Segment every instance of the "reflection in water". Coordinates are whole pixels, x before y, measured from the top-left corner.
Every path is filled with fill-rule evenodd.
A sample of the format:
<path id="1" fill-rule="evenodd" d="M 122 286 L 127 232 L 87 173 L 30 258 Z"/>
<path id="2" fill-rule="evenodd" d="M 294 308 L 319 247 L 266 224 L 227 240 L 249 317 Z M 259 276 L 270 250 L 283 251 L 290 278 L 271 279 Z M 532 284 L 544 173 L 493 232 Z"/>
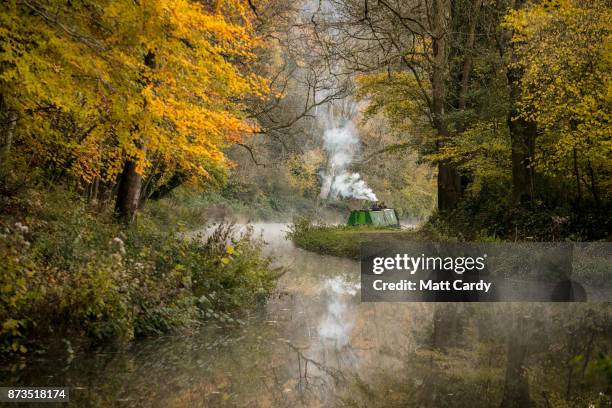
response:
<path id="1" fill-rule="evenodd" d="M 350 340 L 350 334 L 353 324 L 353 316 L 349 308 L 348 302 L 356 296 L 359 285 L 347 282 L 340 277 L 335 277 L 326 280 L 323 284 L 324 300 L 326 307 L 318 328 L 318 333 L 320 338 L 326 340 L 333 340 L 337 347 L 342 347 L 347 345 Z"/>
<path id="2" fill-rule="evenodd" d="M 2 370 L 2 384 L 39 386 L 66 385 L 71 387 L 71 405 L 81 407 L 205 407 L 228 406 L 246 407 L 399 406 L 496 406 L 511 398 L 508 378 L 514 369 L 528 380 L 530 397 L 536 406 L 578 395 L 607 395 L 610 386 L 600 381 L 593 364 L 602 349 L 609 348 L 610 318 L 608 305 L 595 314 L 585 305 L 539 305 L 484 304 L 455 306 L 448 304 L 427 304 L 366 304 L 359 301 L 359 264 L 354 261 L 318 255 L 298 249 L 284 239 L 284 224 L 254 224 L 267 244 L 266 250 L 286 272 L 278 282 L 278 290 L 262 311 L 246 320 L 244 325 L 227 327 L 212 323 L 195 333 L 136 342 L 129 349 L 118 352 L 99 352 L 73 356 L 49 355 L 13 372 Z M 507 365 L 508 349 L 509 332 L 520 317 L 525 355 L 521 364 Z M 574 366 L 567 362 L 577 355 L 583 355 Z"/>

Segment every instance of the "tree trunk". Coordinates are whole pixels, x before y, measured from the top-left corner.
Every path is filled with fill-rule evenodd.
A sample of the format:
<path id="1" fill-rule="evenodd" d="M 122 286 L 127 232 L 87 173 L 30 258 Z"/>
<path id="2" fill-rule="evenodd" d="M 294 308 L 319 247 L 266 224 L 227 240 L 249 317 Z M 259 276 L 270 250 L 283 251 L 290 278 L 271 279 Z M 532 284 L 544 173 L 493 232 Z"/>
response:
<path id="1" fill-rule="evenodd" d="M 573 151 L 573 169 L 576 182 L 576 201 L 577 207 L 579 207 L 581 202 L 582 196 L 580 177 L 578 162 L 577 154 L 577 150 L 574 146 Z"/>
<path id="2" fill-rule="evenodd" d="M 142 175 L 137 172 L 137 161 L 128 158 L 125 162 L 122 174 L 119 181 L 115 210 L 118 217 L 123 221 L 128 224 L 132 222 L 139 204 L 141 188 L 142 188 Z"/>
<path id="3" fill-rule="evenodd" d="M 599 197 L 595 174 L 594 170 L 590 161 L 589 159 L 588 164 L 589 174 L 590 178 L 591 190 L 593 197 L 598 208 L 601 207 L 601 201 Z"/>
<path id="4" fill-rule="evenodd" d="M 96 203 L 97 203 L 98 199 L 99 184 L 100 180 L 98 175 L 94 178 L 94 182 L 92 194 L 92 201 Z"/>
<path id="5" fill-rule="evenodd" d="M 12 145 L 14 139 L 14 135 L 17 121 L 18 117 L 17 112 L 13 111 L 9 111 L 7 115 L 7 122 L 2 145 L 0 147 L 0 166 L 4 166 L 8 162 Z"/>
<path id="6" fill-rule="evenodd" d="M 519 112 L 518 102 L 521 96 L 521 84 L 522 70 L 512 65 L 514 61 L 515 57 L 510 44 L 511 33 L 508 33 L 508 37 L 506 42 L 510 48 L 510 55 L 511 63 L 507 68 L 506 74 L 508 82 L 510 105 L 507 116 L 507 121 L 510 135 L 511 143 L 512 181 L 512 198 L 515 203 L 528 202 L 532 202 L 534 197 L 534 172 L 531 166 L 535 152 L 535 140 L 537 129 L 535 123 L 526 121 L 524 118 L 519 118 Z M 525 1 L 517 0 L 513 6 L 514 9 L 520 9 L 523 5 Z"/>
<path id="7" fill-rule="evenodd" d="M 460 110 L 465 110 L 467 102 L 467 95 L 469 88 L 469 82 L 471 74 L 473 62 L 473 56 L 476 33 L 476 27 L 481 6 L 483 0 L 476 0 L 474 4 L 474 8 L 469 20 L 468 35 L 465 48 L 465 54 L 462 69 L 462 73 L 458 101 L 458 106 Z"/>
<path id="8" fill-rule="evenodd" d="M 118 217 L 123 221 L 128 224 L 133 221 L 136 211 L 139 208 L 143 181 L 143 175 L 137 172 L 137 162 L 132 158 L 127 158 L 124 164 L 123 172 L 122 172 L 118 187 L 115 207 L 115 211 Z M 149 50 L 144 57 L 144 62 L 146 66 L 153 69 L 157 67 L 154 51 Z M 142 140 L 140 139 L 135 142 L 140 149 L 142 146 Z M 144 149 L 146 154 L 146 145 Z"/>
<path id="9" fill-rule="evenodd" d="M 447 161 L 441 161 L 438 165 L 438 211 L 442 213 L 447 212 L 457 207 L 461 194 L 462 186 L 460 173 L 458 171 L 456 165 Z"/>
<path id="10" fill-rule="evenodd" d="M 147 197 L 153 200 L 158 200 L 165 197 L 169 194 L 176 188 L 183 184 L 186 180 L 186 176 L 182 172 L 176 171 L 166 183 L 159 186 Z"/>
<path id="11" fill-rule="evenodd" d="M 508 118 L 511 139 L 512 179 L 512 195 L 514 203 L 529 202 L 533 201 L 534 191 L 534 187 L 533 170 L 530 166 L 533 156 L 532 149 L 535 132 L 531 129 L 533 125 L 525 123 L 524 121 L 519 119 L 515 120 Z"/>
<path id="12" fill-rule="evenodd" d="M 524 365 L 527 355 L 527 348 L 526 337 L 524 332 L 525 326 L 524 318 L 518 317 L 517 322 L 510 336 L 508 348 L 504 391 L 501 408 L 529 408 L 531 405 L 527 372 Z"/>
<path id="13" fill-rule="evenodd" d="M 533 200 L 534 190 L 534 176 L 531 164 L 533 160 L 535 143 L 535 138 L 537 129 L 535 124 L 519 117 L 519 110 L 517 104 L 521 94 L 520 87 L 520 82 L 521 74 L 516 68 L 508 68 L 507 76 L 510 89 L 510 107 L 507 118 L 511 141 L 512 177 L 512 195 L 515 203 L 525 202 Z"/>
<path id="14" fill-rule="evenodd" d="M 441 149 L 449 135 L 444 116 L 444 107 L 446 100 L 447 43 L 447 17 L 450 12 L 450 5 L 448 0 L 435 0 L 433 4 L 433 48 L 434 60 L 432 76 L 432 111 L 433 123 L 438 135 L 437 147 Z M 438 163 L 438 211 L 445 212 L 456 207 L 461 193 L 461 179 L 455 164 L 443 160 Z"/>
<path id="15" fill-rule="evenodd" d="M 432 348 L 435 350 L 444 351 L 449 348 L 461 346 L 461 338 L 465 330 L 467 312 L 461 302 L 437 302 L 434 311 L 432 337 Z"/>

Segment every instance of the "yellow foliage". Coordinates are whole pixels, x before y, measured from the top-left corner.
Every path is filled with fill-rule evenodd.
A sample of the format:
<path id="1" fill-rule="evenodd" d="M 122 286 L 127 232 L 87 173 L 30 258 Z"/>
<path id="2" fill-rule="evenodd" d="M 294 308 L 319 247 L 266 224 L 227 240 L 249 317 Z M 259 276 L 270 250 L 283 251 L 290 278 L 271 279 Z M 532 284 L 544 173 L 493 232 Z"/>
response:
<path id="1" fill-rule="evenodd" d="M 315 195 L 318 191 L 319 186 L 317 176 L 318 171 L 324 162 L 324 158 L 323 153 L 319 150 L 311 150 L 301 154 L 292 155 L 286 162 L 287 170 L 287 178 L 290 185 L 302 194 L 307 193 L 305 194 Z"/>
<path id="2" fill-rule="evenodd" d="M 422 87 L 427 84 L 419 83 L 412 73 L 406 71 L 390 73 L 384 72 L 358 76 L 357 81 L 359 88 L 357 96 L 369 102 L 364 117 L 367 121 L 377 113 L 382 112 L 389 121 L 392 128 L 399 132 L 416 133 L 423 133 L 423 129 L 427 129 L 429 125 L 423 111 L 427 110 Z"/>
<path id="3" fill-rule="evenodd" d="M 556 0 L 532 5 L 528 8 L 510 13 L 504 25 L 513 30 L 514 34 L 512 41 L 517 52 L 518 64 L 523 72 L 521 109 L 524 117 L 536 123 L 542 134 L 537 144 L 542 148 L 538 151 L 536 166 L 548 172 L 570 170 L 577 156 L 577 165 L 591 169 L 605 181 L 612 167 L 612 128 L 610 124 L 612 100 L 612 25 L 612 11 L 607 2 L 600 0 L 585 2 L 574 0 Z M 605 191 L 610 189 L 602 186 Z"/>

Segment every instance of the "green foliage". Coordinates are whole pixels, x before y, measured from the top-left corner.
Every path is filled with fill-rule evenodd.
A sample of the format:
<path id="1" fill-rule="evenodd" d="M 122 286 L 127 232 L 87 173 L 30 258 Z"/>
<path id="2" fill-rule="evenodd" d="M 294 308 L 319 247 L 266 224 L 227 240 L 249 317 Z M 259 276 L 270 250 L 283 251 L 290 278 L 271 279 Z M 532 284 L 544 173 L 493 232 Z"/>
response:
<path id="1" fill-rule="evenodd" d="M 253 238 L 253 231 L 251 227 L 247 227 L 242 236 L 236 237 L 233 225 L 229 224 L 220 224 L 208 238 L 202 237 L 194 242 L 202 240 L 205 244 L 197 244 L 199 251 L 194 250 L 190 251 L 189 266 L 192 270 L 192 289 L 195 296 L 207 306 L 207 312 L 213 314 L 217 311 L 229 314 L 238 312 L 247 305 L 256 305 L 264 301 L 272 289 L 274 281 L 270 266 L 270 259 L 261 257 L 263 243 L 261 239 Z"/>
<path id="2" fill-rule="evenodd" d="M 296 246 L 313 252 L 338 256 L 342 256 L 357 259 L 359 256 L 359 241 L 354 238 L 354 234 L 347 235 L 347 231 L 355 230 L 355 227 L 316 225 L 312 224 L 309 220 L 297 218 L 289 227 L 288 237 L 293 241 Z"/>
<path id="3" fill-rule="evenodd" d="M 26 353 L 34 347 L 43 347 L 47 342 L 41 339 L 68 336 L 85 337 L 95 343 L 112 341 L 120 343 L 139 337 L 196 325 L 203 319 L 214 319 L 226 322 L 234 321 L 263 301 L 273 288 L 277 273 L 270 268 L 270 260 L 261 255 L 262 242 L 253 238 L 251 230 L 239 233 L 233 225 L 221 225 L 208 237 L 192 236 L 182 227 L 161 224 L 147 213 L 140 216 L 136 224 L 124 230 L 116 224 L 110 211 L 94 212 L 82 201 L 64 189 L 59 188 L 46 192 L 29 188 L 9 200 L 16 217 L 3 216 L 0 220 L 0 254 L 4 261 L 0 268 L 0 354 Z M 154 211 L 157 215 L 163 209 L 155 207 Z"/>
<path id="4" fill-rule="evenodd" d="M 405 51 L 412 70 L 384 64 L 379 70 L 357 77 L 358 95 L 368 103 L 364 116 L 367 123 L 383 115 L 391 131 L 403 137 L 397 145 L 418 155 L 418 159 L 435 164 L 444 161 L 455 166 L 461 174 L 462 196 L 455 211 L 431 222 L 432 229 L 461 238 L 489 237 L 511 239 L 599 239 L 609 237 L 610 185 L 611 152 L 610 143 L 610 5 L 604 1 L 584 2 L 572 0 L 555 0 L 543 2 L 526 2 L 515 11 L 506 1 L 493 4 L 468 2 L 454 4 L 451 22 L 453 29 L 447 33 L 449 58 L 440 69 L 445 71 L 443 124 L 444 132 L 435 131 L 432 110 L 433 91 L 430 82 L 417 80 L 416 74 L 427 75 L 421 71 L 418 36 Z M 512 163 L 512 138 L 516 149 L 530 150 L 529 172 L 536 175 L 529 185 L 534 197 L 528 205 L 514 203 L 512 183 L 525 183 L 512 178 L 513 167 L 523 167 L 516 155 Z M 519 146 L 519 136 L 510 134 L 509 122 L 519 118 L 533 124 L 537 132 L 532 146 Z M 475 34 L 473 45 L 467 40 L 470 22 Z M 521 84 L 515 90 L 509 81 L 517 81 Z M 518 106 L 519 113 L 511 113 L 512 106 Z M 479 10 L 473 10 L 475 4 L 481 5 Z"/>
<path id="5" fill-rule="evenodd" d="M 366 226 L 355 227 L 344 225 L 336 225 L 314 224 L 307 219 L 297 217 L 289 227 L 288 237 L 292 240 L 296 246 L 317 253 L 355 259 L 359 259 L 361 243 L 371 240 L 386 239 L 417 239 L 423 233 L 410 230 L 398 230 L 394 228 L 385 228 Z"/>
<path id="6" fill-rule="evenodd" d="M 470 175 L 470 182 L 467 186 L 466 193 L 471 194 L 478 193 L 489 185 L 494 184 L 510 185 L 511 181 L 510 174 L 511 165 L 510 158 L 510 140 L 504 118 L 493 118 L 487 121 L 476 121 L 466 130 L 456 137 L 452 138 L 437 154 L 428 155 L 428 160 L 448 160 L 456 164 L 461 171 Z"/>
<path id="7" fill-rule="evenodd" d="M 421 89 L 422 85 L 413 74 L 408 71 L 379 73 L 357 77 L 359 88 L 357 96 L 362 99 L 367 99 L 369 103 L 364 114 L 364 121 L 369 120 L 381 112 L 389 121 L 390 127 L 396 132 L 412 135 L 408 142 L 414 146 L 420 147 L 422 151 L 429 151 L 433 149 L 434 139 L 434 133 L 429 126 L 428 118 L 423 115 L 424 104 L 423 93 L 432 91 L 428 89 Z"/>
<path id="8" fill-rule="evenodd" d="M 568 204 L 560 206 L 559 201 L 550 199 L 556 195 L 560 195 L 562 191 L 549 190 L 548 194 L 541 198 L 537 197 L 533 204 L 515 205 L 510 198 L 507 185 L 500 180 L 486 179 L 480 189 L 468 191 L 456 209 L 445 214 L 436 213 L 428 219 L 425 229 L 429 229 L 443 235 L 461 240 L 487 240 L 491 239 L 541 241 L 588 241 L 609 239 L 610 227 L 609 212 L 604 208 L 589 208 L 583 207 L 581 211 L 575 211 L 575 207 Z"/>

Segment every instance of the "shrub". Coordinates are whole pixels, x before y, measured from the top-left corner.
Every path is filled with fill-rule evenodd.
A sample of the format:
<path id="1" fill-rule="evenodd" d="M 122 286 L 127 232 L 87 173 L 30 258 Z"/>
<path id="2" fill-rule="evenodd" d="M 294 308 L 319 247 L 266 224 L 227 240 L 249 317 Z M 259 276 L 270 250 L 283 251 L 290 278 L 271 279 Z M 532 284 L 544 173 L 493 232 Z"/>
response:
<path id="1" fill-rule="evenodd" d="M 217 319 L 225 322 L 237 320 L 267 297 L 273 288 L 277 272 L 270 267 L 270 260 L 262 255 L 262 241 L 253 238 L 252 230 L 240 233 L 234 225 L 222 224 L 208 236 L 191 236 L 183 227 L 166 223 L 171 217 L 161 217 L 161 222 L 145 211 L 129 229 L 116 224 L 110 210 L 93 211 L 84 201 L 62 189 L 45 192 L 29 189 L 12 198 L 13 205 L 20 208 L 13 215 L 0 217 L 0 303 L 0 355 L 25 354 L 34 346 L 44 346 L 51 337 L 79 336 L 94 343 L 124 343 L 136 337 L 151 335 L 196 325 L 204 319 Z M 157 214 L 165 207 L 159 204 L 153 211 Z"/>

